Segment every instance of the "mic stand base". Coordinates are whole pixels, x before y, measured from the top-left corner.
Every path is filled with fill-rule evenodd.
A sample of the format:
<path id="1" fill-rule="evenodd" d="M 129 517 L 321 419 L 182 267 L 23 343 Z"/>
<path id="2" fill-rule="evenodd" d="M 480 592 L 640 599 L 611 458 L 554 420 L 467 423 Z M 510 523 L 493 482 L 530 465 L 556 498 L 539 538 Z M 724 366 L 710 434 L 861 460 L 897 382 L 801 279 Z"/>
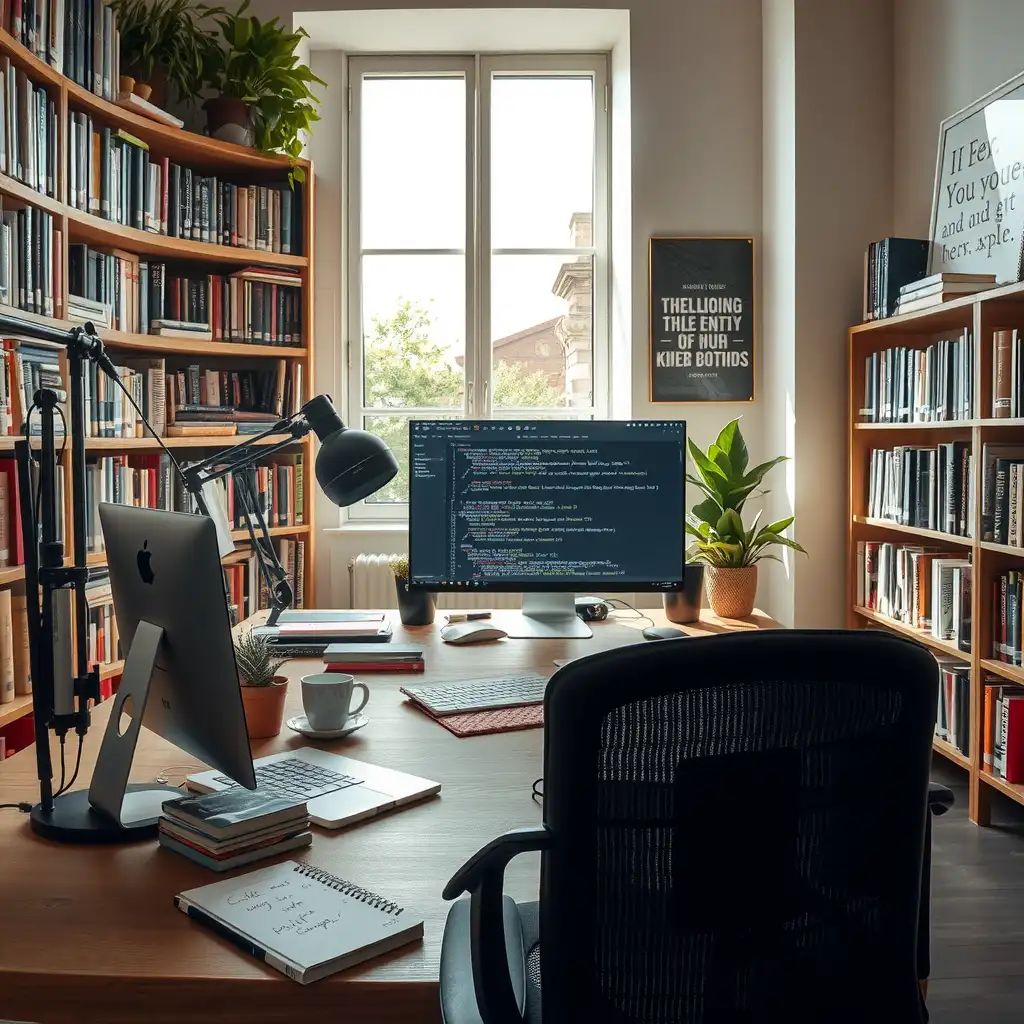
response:
<path id="1" fill-rule="evenodd" d="M 156 838 L 158 831 L 158 818 L 123 825 L 92 807 L 87 788 L 56 797 L 52 811 L 44 811 L 41 804 L 34 805 L 30 816 L 32 830 L 41 837 L 54 841 L 86 844 L 125 843 Z M 125 795 L 148 793 L 156 803 L 182 796 L 183 790 L 168 785 L 148 784 L 128 784 Z"/>

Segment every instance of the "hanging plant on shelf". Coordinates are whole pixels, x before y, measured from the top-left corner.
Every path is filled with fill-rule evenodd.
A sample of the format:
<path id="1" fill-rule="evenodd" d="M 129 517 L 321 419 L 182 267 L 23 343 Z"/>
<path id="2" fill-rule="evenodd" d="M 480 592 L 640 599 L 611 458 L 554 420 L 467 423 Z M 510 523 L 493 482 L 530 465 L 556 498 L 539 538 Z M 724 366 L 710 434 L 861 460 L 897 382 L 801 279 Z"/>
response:
<path id="1" fill-rule="evenodd" d="M 111 0 L 108 5 L 115 14 L 120 41 L 120 60 L 122 75 L 122 91 L 131 91 L 162 108 L 166 106 L 168 86 L 173 86 L 180 102 L 193 102 L 202 86 L 204 71 L 219 45 L 216 32 L 202 26 L 203 19 L 223 13 L 223 8 L 192 3 L 188 0 Z"/>
<path id="2" fill-rule="evenodd" d="M 288 180 L 304 181 L 304 173 L 297 163 L 303 149 L 303 136 L 319 118 L 317 110 L 320 100 L 311 90 L 313 84 L 327 85 L 300 62 L 295 51 L 301 39 L 309 37 L 304 28 L 292 33 L 280 27 L 278 17 L 265 22 L 245 14 L 250 0 L 246 0 L 235 14 L 228 13 L 216 19 L 221 31 L 221 43 L 209 57 L 204 72 L 204 83 L 218 95 L 204 103 L 208 119 L 208 130 L 214 137 L 253 146 L 265 152 L 285 154 L 293 166 Z"/>

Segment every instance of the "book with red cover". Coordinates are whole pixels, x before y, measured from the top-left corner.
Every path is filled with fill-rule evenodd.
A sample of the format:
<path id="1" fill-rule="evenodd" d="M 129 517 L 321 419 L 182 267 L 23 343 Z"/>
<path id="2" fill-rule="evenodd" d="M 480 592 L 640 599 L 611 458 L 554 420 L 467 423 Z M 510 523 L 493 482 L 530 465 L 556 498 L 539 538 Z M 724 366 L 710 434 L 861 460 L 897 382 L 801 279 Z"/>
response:
<path id="1" fill-rule="evenodd" d="M 0 471 L 7 476 L 7 492 L 8 506 L 6 510 L 8 527 L 9 543 L 9 551 L 8 562 L 9 566 L 19 566 L 25 564 L 25 557 L 22 527 L 21 509 L 16 464 L 14 459 L 6 458 L 0 460 Z"/>
<path id="2" fill-rule="evenodd" d="M 1005 765 L 1004 778 L 1008 783 L 1024 783 L 1024 693 L 1011 695 L 1004 695 L 1002 703 L 1003 729 L 1005 739 L 1004 744 L 1004 759 Z"/>
<path id="3" fill-rule="evenodd" d="M 325 672 L 345 672 L 349 673 L 368 672 L 423 672 L 425 668 L 425 661 L 396 661 L 370 662 L 332 662 L 324 666 Z"/>

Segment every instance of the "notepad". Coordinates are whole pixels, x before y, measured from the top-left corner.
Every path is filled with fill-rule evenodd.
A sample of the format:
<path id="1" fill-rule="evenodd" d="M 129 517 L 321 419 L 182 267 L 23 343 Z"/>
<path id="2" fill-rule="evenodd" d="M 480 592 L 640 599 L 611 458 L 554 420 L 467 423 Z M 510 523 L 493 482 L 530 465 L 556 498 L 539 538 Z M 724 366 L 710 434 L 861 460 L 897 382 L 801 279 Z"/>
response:
<path id="1" fill-rule="evenodd" d="M 178 909 L 302 985 L 310 983 L 423 937 L 423 920 L 398 904 L 321 869 L 289 861 L 184 892 L 173 898 Z"/>

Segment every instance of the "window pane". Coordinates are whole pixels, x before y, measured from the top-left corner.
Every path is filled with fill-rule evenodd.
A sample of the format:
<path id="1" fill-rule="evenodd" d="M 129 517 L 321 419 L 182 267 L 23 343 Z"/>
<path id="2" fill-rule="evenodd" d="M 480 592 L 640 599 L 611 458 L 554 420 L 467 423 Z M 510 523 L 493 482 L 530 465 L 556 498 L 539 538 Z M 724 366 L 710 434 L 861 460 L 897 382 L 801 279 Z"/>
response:
<path id="1" fill-rule="evenodd" d="M 397 460 L 399 469 L 395 478 L 377 492 L 366 499 L 367 504 L 389 504 L 408 501 L 408 418 L 403 416 L 368 416 L 363 418 L 363 429 L 378 436 L 388 444 Z"/>
<path id="2" fill-rule="evenodd" d="M 494 408 L 564 407 L 569 408 L 590 407 L 593 395 L 593 367 L 592 360 L 593 260 L 588 254 L 572 260 L 562 256 L 515 255 L 493 257 L 491 282 L 492 390 Z"/>
<path id="3" fill-rule="evenodd" d="M 377 256 L 362 257 L 362 329 L 364 345 L 364 405 L 373 408 L 458 407 L 463 406 L 465 339 L 465 258 L 460 256 Z"/>
<path id="4" fill-rule="evenodd" d="M 492 201 L 492 246 L 498 248 L 591 245 L 590 224 L 593 208 L 594 168 L 594 108 L 593 83 L 590 77 L 542 77 L 496 76 L 492 82 L 491 170 Z"/>
<path id="5" fill-rule="evenodd" d="M 362 84 L 361 134 L 361 179 L 362 201 L 361 244 L 364 249 L 395 248 L 465 248 L 466 151 L 466 87 L 463 77 L 409 77 L 393 78 L 364 77 Z"/>

